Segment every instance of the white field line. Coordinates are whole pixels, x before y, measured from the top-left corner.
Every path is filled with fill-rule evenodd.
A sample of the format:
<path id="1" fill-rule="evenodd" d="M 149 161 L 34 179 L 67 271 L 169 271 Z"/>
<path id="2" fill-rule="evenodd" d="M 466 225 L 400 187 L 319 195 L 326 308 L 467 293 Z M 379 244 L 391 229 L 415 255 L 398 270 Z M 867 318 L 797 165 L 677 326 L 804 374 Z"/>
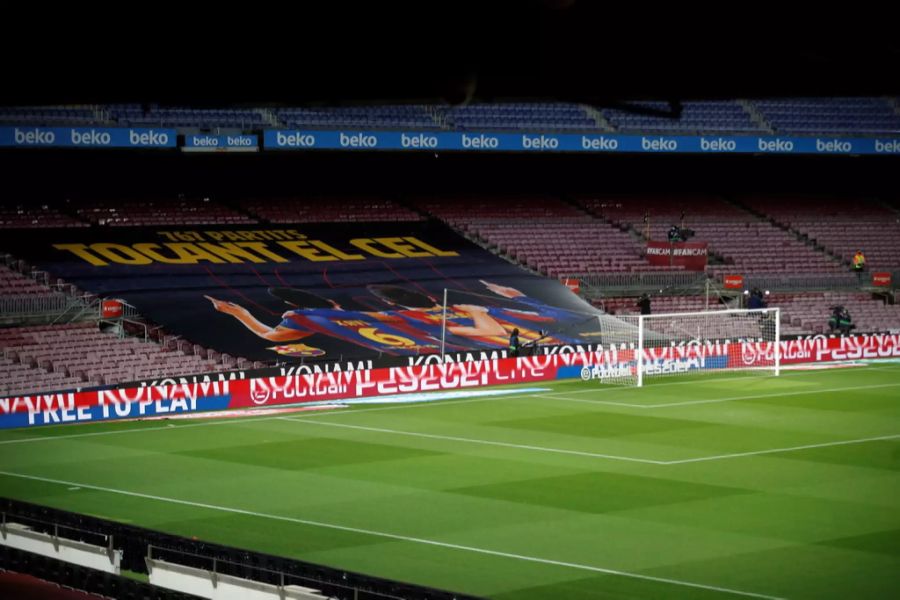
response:
<path id="1" fill-rule="evenodd" d="M 847 440 L 799 446 L 738 453 L 727 454 L 671 461 L 667 461 L 665 465 L 673 465 L 726 459 L 749 456 L 789 452 L 800 450 L 862 443 L 876 441 L 891 440 L 900 438 L 900 434 Z"/>
<path id="2" fill-rule="evenodd" d="M 770 449 L 675 460 L 658 460 L 563 449 L 541 446 L 526 445 L 471 438 L 448 436 L 383 428 L 379 428 L 309 420 L 290 417 L 278 417 L 281 420 L 357 430 L 446 441 L 450 441 L 542 452 L 572 455 L 618 461 L 635 462 L 665 466 L 766 454 L 780 453 L 806 449 L 854 444 L 900 438 L 900 434 L 838 441 L 791 447 Z"/>
<path id="3" fill-rule="evenodd" d="M 553 395 L 536 393 L 533 397 L 538 398 L 543 398 L 558 401 L 572 402 L 586 404 L 617 406 L 629 408 L 646 408 L 646 405 L 632 403 L 603 400 L 592 400 L 576 398 L 570 398 L 559 393 L 559 395 Z"/>
<path id="4" fill-rule="evenodd" d="M 619 402 L 595 400 L 584 400 L 566 397 L 560 393 L 556 395 L 544 394 L 535 394 L 535 396 L 549 399 L 583 403 L 619 406 L 631 408 L 648 409 L 727 402 L 731 401 L 777 397 L 819 394 L 834 392 L 893 387 L 900 387 L 900 383 L 893 383 L 865 386 L 855 386 L 835 388 L 827 388 L 789 392 L 783 392 L 729 397 L 666 403 L 650 404 L 623 403 Z"/>
<path id="5" fill-rule="evenodd" d="M 237 418 L 216 420 L 215 413 L 210 413 L 210 421 L 206 422 L 191 423 L 131 429 L 82 433 L 66 435 L 36 437 L 5 440 L 0 441 L 0 445 L 82 438 L 100 436 L 139 433 L 151 431 L 176 430 L 187 428 L 236 424 L 237 425 L 249 422 L 260 422 L 274 420 L 281 417 L 257 417 Z M 326 411 L 310 413 L 309 417 L 321 416 L 326 413 L 333 414 L 356 413 L 417 408 L 428 406 L 445 406 L 449 404 L 459 404 L 479 402 L 501 398 L 516 398 L 531 397 L 532 393 L 523 395 L 497 396 L 487 396 L 475 398 L 408 404 L 362 408 L 350 411 L 332 412 Z M 111 420 L 103 423 L 111 424 L 117 421 Z M 67 427 L 70 425 L 62 425 L 56 427 Z"/>
<path id="6" fill-rule="evenodd" d="M 398 435 L 446 441 L 450 441 L 536 451 L 572 455 L 640 463 L 661 465 L 666 463 L 662 461 L 615 455 L 604 454 L 539 446 L 527 445 L 493 441 L 474 438 L 467 438 L 398 430 L 392 429 L 361 426 L 330 422 L 316 421 L 286 417 L 280 417 L 281 420 L 300 422 L 307 422 L 311 424 Z"/>
<path id="7" fill-rule="evenodd" d="M 679 381 L 659 383 L 653 383 L 640 388 L 633 386 L 621 386 L 613 388 L 602 388 L 596 387 L 591 389 L 561 392 L 552 392 L 546 395 L 564 394 L 566 395 L 603 392 L 601 393 L 628 392 L 644 389 L 654 389 L 658 387 L 665 387 L 683 385 L 701 385 L 722 382 L 749 380 L 762 380 L 790 378 L 813 374 L 827 374 L 836 373 L 847 374 L 847 369 L 818 369 L 816 370 L 808 370 L 784 372 L 779 376 L 769 375 L 758 375 L 731 377 L 721 377 L 705 379 L 693 379 L 686 381 Z M 852 372 L 857 372 L 863 370 L 878 370 L 896 372 L 900 375 L 900 369 L 894 369 L 863 366 L 855 368 Z"/>
<path id="8" fill-rule="evenodd" d="M 73 487 L 79 487 L 108 493 L 228 513 L 355 533 L 399 541 L 445 548 L 533 563 L 569 568 L 577 570 L 614 575 L 629 578 L 705 590 L 720 592 L 733 595 L 771 600 L 784 600 L 778 597 L 735 589 L 643 574 L 578 563 L 566 562 L 457 544 L 448 543 L 430 539 L 413 537 L 380 531 L 344 526 L 336 524 L 303 519 L 167 497 L 147 494 L 77 482 L 73 482 L 4 471 L 0 471 L 0 475 Z"/>

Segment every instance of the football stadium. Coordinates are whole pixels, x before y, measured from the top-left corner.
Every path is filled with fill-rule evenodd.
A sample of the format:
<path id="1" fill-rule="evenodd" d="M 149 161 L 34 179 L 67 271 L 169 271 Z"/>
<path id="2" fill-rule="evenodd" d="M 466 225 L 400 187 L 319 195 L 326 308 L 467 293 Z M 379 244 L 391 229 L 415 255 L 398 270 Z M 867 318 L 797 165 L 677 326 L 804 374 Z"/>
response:
<path id="1" fill-rule="evenodd" d="M 21 87 L 0 94 L 0 587 L 2 598 L 501 600 L 628 598 L 897 598 L 900 594 L 900 130 L 897 48 L 878 45 L 871 75 L 855 68 L 855 53 L 793 54 L 794 47 L 725 54 L 698 67 L 691 50 L 648 45 L 645 53 L 612 58 L 613 41 L 587 37 L 585 23 L 598 16 L 585 2 L 535 2 L 518 14 L 552 41 L 512 56 L 471 39 L 465 52 L 437 57 L 368 56 L 353 66 L 323 57 L 302 77 L 261 53 L 232 90 L 188 85 L 224 74 L 171 62 L 158 86 L 135 85 L 132 62 L 113 85 Z"/>

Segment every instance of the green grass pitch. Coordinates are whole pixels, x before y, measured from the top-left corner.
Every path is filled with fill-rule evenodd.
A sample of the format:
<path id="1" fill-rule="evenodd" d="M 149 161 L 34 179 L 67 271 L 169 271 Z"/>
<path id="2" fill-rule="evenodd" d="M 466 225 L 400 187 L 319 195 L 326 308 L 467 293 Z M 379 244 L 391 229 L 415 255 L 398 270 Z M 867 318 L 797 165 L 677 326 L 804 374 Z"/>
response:
<path id="1" fill-rule="evenodd" d="M 368 406 L 281 416 L 199 421 L 104 423 L 0 432 L 0 495 L 221 543 L 500 600 L 616 598 L 899 598 L 900 587 L 900 364 L 880 363 L 858 368 L 786 372 L 779 378 L 738 373 L 654 378 L 643 388 L 619 388 L 578 381 L 540 385 L 549 391 L 412 404 Z"/>

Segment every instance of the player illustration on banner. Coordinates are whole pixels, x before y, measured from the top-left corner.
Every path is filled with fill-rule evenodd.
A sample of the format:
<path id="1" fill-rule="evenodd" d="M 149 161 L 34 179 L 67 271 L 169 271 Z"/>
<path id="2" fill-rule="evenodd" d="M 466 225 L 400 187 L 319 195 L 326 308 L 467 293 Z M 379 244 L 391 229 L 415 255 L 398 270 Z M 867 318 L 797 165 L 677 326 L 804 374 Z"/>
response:
<path id="1" fill-rule="evenodd" d="M 291 308 L 283 314 L 281 323 L 273 327 L 261 322 L 241 305 L 207 296 L 215 310 L 232 316 L 253 333 L 266 340 L 283 343 L 269 349 L 286 356 L 299 357 L 323 356 L 324 351 L 310 344 L 309 338 L 318 334 L 391 356 L 405 356 L 440 353 L 444 309 L 433 297 L 420 291 L 397 285 L 369 284 L 366 289 L 376 298 L 388 306 L 387 310 L 346 310 L 337 302 L 305 290 L 285 287 L 269 288 L 268 293 L 284 302 Z M 497 296 L 512 300 L 522 305 L 522 309 L 491 305 L 490 298 L 482 298 L 482 303 L 454 303 L 448 305 L 446 313 L 446 329 L 443 333 L 445 350 L 451 352 L 479 349 L 505 349 L 511 330 L 517 329 L 524 343 L 541 341 L 553 345 L 582 342 L 580 334 L 562 333 L 586 321 L 585 314 L 548 305 L 527 296 L 515 288 L 481 281 L 488 290 Z"/>
<path id="2" fill-rule="evenodd" d="M 279 342 L 291 342 L 320 334 L 392 356 L 404 356 L 440 353 L 440 336 L 411 325 L 394 311 L 368 311 L 346 310 L 338 303 L 307 291 L 290 288 L 270 288 L 269 293 L 285 302 L 292 308 L 283 314 L 281 323 L 274 327 L 263 324 L 245 308 L 237 304 L 206 296 L 218 311 L 233 316 L 255 334 L 267 340 Z M 461 305 L 457 309 L 466 311 L 471 320 L 471 325 L 459 325 L 448 321 L 447 332 L 453 339 L 447 340 L 445 348 L 451 352 L 468 348 L 458 343 L 458 338 L 469 336 L 501 335 L 503 328 L 480 307 Z"/>

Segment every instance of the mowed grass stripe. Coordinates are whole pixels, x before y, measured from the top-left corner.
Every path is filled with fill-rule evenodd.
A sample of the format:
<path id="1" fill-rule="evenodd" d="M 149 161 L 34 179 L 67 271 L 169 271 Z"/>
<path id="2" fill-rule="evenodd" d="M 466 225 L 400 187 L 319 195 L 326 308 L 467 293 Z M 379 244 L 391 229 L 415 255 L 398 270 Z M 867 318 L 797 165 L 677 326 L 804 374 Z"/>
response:
<path id="1" fill-rule="evenodd" d="M 853 597 L 856 590 L 880 590 L 874 597 L 897 597 L 900 588 L 887 565 L 900 563 L 890 540 L 900 529 L 900 517 L 886 499 L 900 495 L 899 459 L 893 439 L 868 441 L 900 430 L 900 417 L 891 387 L 766 398 L 652 411 L 552 401 L 531 396 L 341 410 L 329 413 L 208 422 L 220 427 L 147 427 L 147 423 L 107 424 L 147 435 L 102 435 L 4 447 L 0 464 L 5 471 L 40 479 L 6 479 L 6 495 L 119 519 L 188 535 L 208 533 L 212 541 L 256 549 L 496 598 L 592 598 L 606 594 L 657 597 L 717 597 L 730 594 L 717 589 L 803 598 Z M 741 385 L 748 395 L 770 391 L 839 387 L 897 382 L 898 371 L 846 371 L 838 383 L 833 372 L 807 373 L 793 380 L 751 377 Z M 711 377 L 708 385 L 653 385 L 625 392 L 632 399 L 655 403 L 738 395 L 726 378 Z M 724 442 L 736 438 L 752 452 L 789 450 L 769 457 L 699 461 L 676 465 L 611 460 L 512 447 L 534 445 L 671 462 L 732 453 Z M 621 391 L 592 383 L 564 382 L 552 385 L 558 393 L 581 389 L 603 399 Z M 797 422 L 797 444 L 778 444 L 791 434 L 790 421 Z M 854 427 L 843 434 L 834 428 L 843 414 Z M 406 536 L 424 543 L 368 535 L 357 531 Z M 437 436 L 501 442 L 509 447 L 441 438 Z M 709 589 L 664 583 L 667 579 L 713 586 Z M 662 581 L 619 576 L 619 572 L 657 577 Z M 88 427 L 63 426 L 59 432 L 84 432 Z M 472 570 L 434 564 L 454 560 Z M 107 488 L 135 493 L 110 497 Z M 713 440 L 708 448 L 697 447 L 702 436 Z M 187 500 L 179 506 L 153 497 Z M 280 516 L 294 519 L 290 534 Z M 744 556 L 753 557 L 753 569 L 744 568 Z M 817 448 L 793 449 L 810 441 Z M 816 565 L 829 573 L 817 578 Z"/>
<path id="2" fill-rule="evenodd" d="M 724 587 L 669 578 L 645 575 L 590 565 L 567 562 L 519 554 L 407 536 L 386 532 L 349 527 L 341 525 L 257 512 L 248 510 L 122 490 L 84 483 L 53 479 L 4 471 L 0 471 L 0 475 L 68 486 L 75 486 L 111 494 L 135 497 L 153 501 L 183 505 L 215 511 L 312 526 L 419 544 L 441 547 L 527 562 L 558 566 L 580 570 L 619 576 L 711 591 L 738 596 L 775 600 L 784 600 L 780 597 Z"/>

